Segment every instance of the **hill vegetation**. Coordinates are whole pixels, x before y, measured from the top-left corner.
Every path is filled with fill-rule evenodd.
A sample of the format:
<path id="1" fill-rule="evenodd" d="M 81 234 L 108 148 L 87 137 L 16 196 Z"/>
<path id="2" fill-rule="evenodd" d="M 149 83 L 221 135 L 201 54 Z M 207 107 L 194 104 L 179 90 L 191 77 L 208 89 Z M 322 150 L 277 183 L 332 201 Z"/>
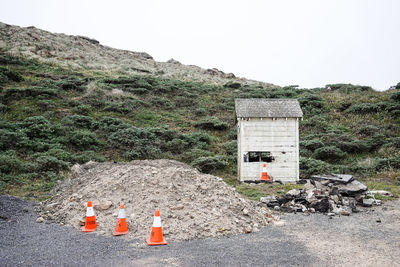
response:
<path id="1" fill-rule="evenodd" d="M 90 161 L 127 161 L 137 159 L 173 159 L 189 163 L 202 171 L 217 174 L 233 183 L 236 172 L 236 133 L 234 107 L 234 98 L 297 98 L 304 112 L 304 119 L 300 125 L 301 176 L 304 178 L 314 173 L 334 172 L 349 173 L 368 181 L 384 181 L 390 184 L 400 183 L 400 83 L 391 90 L 376 92 L 371 87 L 346 84 L 331 84 L 324 88 L 302 89 L 294 87 L 276 87 L 228 82 L 223 85 L 210 85 L 206 83 L 175 80 L 152 74 L 130 75 L 94 70 L 80 70 L 41 63 L 35 60 L 11 55 L 1 50 L 0 62 L 0 193 L 24 194 L 28 192 L 42 192 L 48 190 L 67 173 L 72 164 Z"/>

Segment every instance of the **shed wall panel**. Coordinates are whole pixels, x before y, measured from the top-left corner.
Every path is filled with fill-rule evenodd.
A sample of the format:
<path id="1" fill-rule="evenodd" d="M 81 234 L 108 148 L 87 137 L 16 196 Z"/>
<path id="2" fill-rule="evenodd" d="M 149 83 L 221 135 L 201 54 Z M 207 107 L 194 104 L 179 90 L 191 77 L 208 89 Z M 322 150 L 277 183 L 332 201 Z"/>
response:
<path id="1" fill-rule="evenodd" d="M 267 163 L 267 172 L 276 179 L 287 182 L 288 181 L 295 182 L 298 178 L 298 121 L 294 118 L 288 118 L 287 120 L 283 119 L 274 120 L 270 119 L 259 120 L 255 119 L 245 120 L 238 120 L 238 175 L 240 180 L 260 180 L 262 168 L 262 163 L 258 162 L 244 162 L 243 155 L 250 151 L 258 151 L 262 152 L 269 151 L 275 159 L 272 163 Z"/>

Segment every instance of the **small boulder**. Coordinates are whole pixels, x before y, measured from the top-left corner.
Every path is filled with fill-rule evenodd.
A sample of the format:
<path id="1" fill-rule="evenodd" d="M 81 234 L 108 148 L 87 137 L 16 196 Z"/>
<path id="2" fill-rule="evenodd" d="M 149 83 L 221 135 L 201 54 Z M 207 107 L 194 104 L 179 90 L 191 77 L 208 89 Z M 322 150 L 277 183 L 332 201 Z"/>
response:
<path id="1" fill-rule="evenodd" d="M 93 201 L 93 205 L 94 209 L 99 210 L 106 210 L 110 208 L 113 204 L 111 201 L 107 200 L 105 201 Z"/>
<path id="2" fill-rule="evenodd" d="M 245 207 L 243 210 L 243 214 L 247 216 L 249 213 L 249 212 Z"/>
<path id="3" fill-rule="evenodd" d="M 74 164 L 71 168 L 71 178 L 74 179 L 81 175 L 84 171 L 80 164 Z"/>
<path id="4" fill-rule="evenodd" d="M 246 233 L 247 234 L 252 232 L 253 230 L 250 226 L 246 226 L 244 229 L 244 233 Z"/>
<path id="5" fill-rule="evenodd" d="M 373 205 L 374 201 L 373 199 L 366 199 L 364 198 L 362 203 L 364 207 L 371 207 Z"/>

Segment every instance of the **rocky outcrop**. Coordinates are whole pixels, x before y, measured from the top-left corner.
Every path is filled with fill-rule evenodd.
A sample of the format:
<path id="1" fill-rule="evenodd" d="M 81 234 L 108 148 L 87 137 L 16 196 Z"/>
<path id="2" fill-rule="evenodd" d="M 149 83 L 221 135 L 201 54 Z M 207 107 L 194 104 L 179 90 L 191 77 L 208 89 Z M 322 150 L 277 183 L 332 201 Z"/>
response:
<path id="1" fill-rule="evenodd" d="M 130 75 L 146 75 L 150 74 L 187 81 L 197 81 L 210 84 L 221 85 L 231 81 L 235 81 L 244 84 L 261 84 L 265 87 L 278 87 L 271 84 L 259 82 L 242 78 L 238 78 L 232 73 L 227 74 L 215 68 L 206 70 L 194 65 L 185 65 L 173 59 L 166 62 L 158 62 L 154 60 L 152 56 L 144 52 L 135 52 L 124 50 L 115 49 L 101 44 L 98 40 L 84 36 L 77 36 L 53 33 L 35 28 L 31 26 L 26 28 L 5 24 L 0 22 L 0 48 L 8 53 L 18 56 L 22 55 L 27 57 L 36 59 L 42 62 L 69 68 L 82 69 L 90 69 L 98 71 L 113 71 Z"/>

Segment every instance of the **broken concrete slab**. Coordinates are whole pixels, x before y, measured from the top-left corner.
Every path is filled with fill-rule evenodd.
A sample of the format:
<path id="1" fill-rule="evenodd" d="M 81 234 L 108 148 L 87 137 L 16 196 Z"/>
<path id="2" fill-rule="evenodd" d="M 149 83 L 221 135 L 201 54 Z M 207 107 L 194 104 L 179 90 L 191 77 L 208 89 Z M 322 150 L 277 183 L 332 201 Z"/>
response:
<path id="1" fill-rule="evenodd" d="M 301 191 L 300 193 L 300 190 L 294 189 L 289 190 L 286 194 L 289 195 L 296 197 L 300 195 Z"/>
<path id="2" fill-rule="evenodd" d="M 367 186 L 356 180 L 353 180 L 353 181 L 347 184 L 338 184 L 337 186 L 340 194 L 348 196 L 352 196 L 357 195 L 364 193 L 368 190 Z"/>
<path id="3" fill-rule="evenodd" d="M 303 190 L 306 191 L 315 189 L 315 187 L 309 180 L 305 185 L 304 183 Z"/>
<path id="4" fill-rule="evenodd" d="M 322 181 L 327 180 L 331 181 L 331 182 L 348 183 L 354 180 L 353 176 L 352 175 L 342 174 L 330 174 L 326 175 L 312 175 L 310 178 L 310 179 L 318 181 Z"/>
<path id="5" fill-rule="evenodd" d="M 292 189 L 280 197 L 267 196 L 260 199 L 261 202 L 267 204 L 267 206 L 283 212 L 297 212 L 310 213 L 315 212 L 328 213 L 332 213 L 343 216 L 348 216 L 353 212 L 358 212 L 357 203 L 361 205 L 368 195 L 368 188 L 363 184 L 355 179 L 350 175 L 338 175 L 342 177 L 341 181 L 321 180 L 309 180 L 304 184 L 303 189 Z M 352 180 L 347 183 L 342 182 Z M 374 199 L 374 204 L 378 205 Z"/>

